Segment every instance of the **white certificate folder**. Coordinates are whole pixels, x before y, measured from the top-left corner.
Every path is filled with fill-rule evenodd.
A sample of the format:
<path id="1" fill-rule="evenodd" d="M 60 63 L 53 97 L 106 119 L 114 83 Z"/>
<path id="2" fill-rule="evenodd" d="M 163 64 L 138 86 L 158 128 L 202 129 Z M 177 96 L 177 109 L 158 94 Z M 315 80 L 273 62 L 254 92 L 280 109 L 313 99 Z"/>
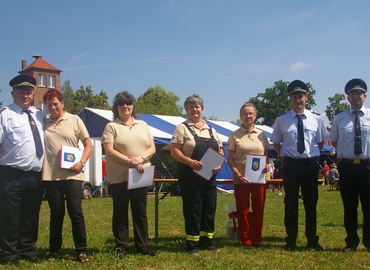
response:
<path id="1" fill-rule="evenodd" d="M 213 149 L 212 148 L 208 148 L 207 152 L 205 153 L 200 161 L 203 165 L 202 169 L 197 171 L 195 169 L 194 172 L 202 177 L 207 180 L 209 180 L 212 176 L 212 170 L 217 167 L 223 162 L 224 158 L 224 156 L 217 152 Z"/>
<path id="2" fill-rule="evenodd" d="M 129 168 L 128 173 L 127 190 L 129 190 L 144 187 L 152 186 L 154 182 L 154 179 L 155 165 L 151 166 L 144 167 L 144 173 L 140 174 L 136 168 Z"/>
<path id="3" fill-rule="evenodd" d="M 63 145 L 61 146 L 60 157 L 60 168 L 70 169 L 73 164 L 80 161 L 80 158 L 81 160 L 83 150 L 73 147 Z"/>
<path id="4" fill-rule="evenodd" d="M 266 156 L 258 155 L 247 155 L 246 159 L 245 178 L 251 183 L 261 184 L 265 184 L 265 176 L 262 172 L 262 171 L 265 167 L 266 160 Z"/>

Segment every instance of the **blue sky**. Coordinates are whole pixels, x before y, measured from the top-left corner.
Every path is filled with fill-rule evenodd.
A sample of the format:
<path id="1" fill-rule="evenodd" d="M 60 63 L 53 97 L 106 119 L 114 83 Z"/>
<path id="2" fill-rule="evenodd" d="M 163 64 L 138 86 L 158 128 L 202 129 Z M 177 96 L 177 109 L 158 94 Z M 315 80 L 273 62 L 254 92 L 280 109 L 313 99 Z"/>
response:
<path id="1" fill-rule="evenodd" d="M 1 59 L 0 64 L 0 99 L 5 105 L 12 102 L 8 81 L 21 70 L 21 60 L 27 60 L 29 65 L 34 59 L 33 54 L 39 54 L 47 61 L 62 70 L 61 81 L 70 80 L 72 88 L 76 90 L 81 86 L 91 85 L 95 94 L 103 90 L 107 92 L 110 104 L 115 94 L 126 89 L 138 98 L 150 87 L 158 85 L 177 94 L 182 105 L 187 96 L 197 93 L 204 99 L 204 116 L 214 116 L 221 120 L 236 120 L 239 116 L 239 109 L 243 102 L 270 87 L 278 80 L 290 81 L 297 79 L 311 83 L 317 92 L 315 111 L 324 112 L 328 103 L 328 97 L 342 92 L 348 80 L 356 77 L 361 78 L 370 85 L 369 64 L 370 37 L 369 33 L 370 19 L 370 1 L 345 0 L 341 1 L 258 1 L 236 0 L 224 1 L 178 0 L 96 1 L 35 1 L 1 1 L 0 12 Z M 369 99 L 364 104 L 369 107 Z"/>

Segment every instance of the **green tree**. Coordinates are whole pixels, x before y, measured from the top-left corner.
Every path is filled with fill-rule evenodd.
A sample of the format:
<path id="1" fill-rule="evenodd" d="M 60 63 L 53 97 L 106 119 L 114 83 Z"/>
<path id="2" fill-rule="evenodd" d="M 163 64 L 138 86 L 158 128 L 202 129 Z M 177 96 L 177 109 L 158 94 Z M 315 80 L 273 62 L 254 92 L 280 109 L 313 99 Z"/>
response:
<path id="1" fill-rule="evenodd" d="M 64 102 L 64 109 L 69 112 L 73 114 L 79 113 L 82 109 L 86 107 L 100 109 L 109 109 L 111 108 L 108 102 L 108 96 L 105 91 L 101 90 L 99 94 L 94 95 L 93 91 L 90 85 L 84 88 L 82 84 L 79 90 L 74 91 L 70 85 L 70 81 L 66 80 L 63 84 L 61 88 L 61 93 L 63 94 Z"/>
<path id="2" fill-rule="evenodd" d="M 63 95 L 64 109 L 64 110 L 68 112 L 72 112 L 74 104 L 73 99 L 74 95 L 74 91 L 71 86 L 70 84 L 70 80 L 65 80 L 62 86 L 61 85 L 61 90 L 60 90 Z"/>
<path id="3" fill-rule="evenodd" d="M 181 99 L 174 93 L 170 91 L 167 91 L 158 85 L 156 87 L 152 87 L 148 88 L 146 92 L 138 97 L 136 104 L 136 108 L 137 112 L 141 113 L 150 114 L 168 115 L 175 116 L 181 116 L 182 114 L 183 107 L 177 104 Z"/>
<path id="4" fill-rule="evenodd" d="M 256 106 L 258 112 L 257 119 L 256 123 L 271 126 L 274 122 L 276 118 L 279 114 L 292 108 L 287 91 L 287 87 L 289 83 L 281 80 L 275 82 L 271 88 L 267 88 L 264 93 L 259 93 L 254 97 L 250 98 L 247 102 L 252 103 Z M 306 103 L 306 109 L 310 109 L 316 104 L 313 97 L 316 92 L 310 83 L 306 83 L 309 89 L 308 94 L 308 99 Z"/>
<path id="5" fill-rule="evenodd" d="M 328 107 L 327 105 L 325 111 L 327 116 L 329 120 L 331 125 L 333 123 L 335 115 L 342 110 L 349 108 L 350 105 L 349 104 L 345 102 L 341 102 L 345 100 L 345 95 L 343 94 L 339 94 L 338 93 L 333 96 L 333 97 L 328 97 L 329 103 Z"/>

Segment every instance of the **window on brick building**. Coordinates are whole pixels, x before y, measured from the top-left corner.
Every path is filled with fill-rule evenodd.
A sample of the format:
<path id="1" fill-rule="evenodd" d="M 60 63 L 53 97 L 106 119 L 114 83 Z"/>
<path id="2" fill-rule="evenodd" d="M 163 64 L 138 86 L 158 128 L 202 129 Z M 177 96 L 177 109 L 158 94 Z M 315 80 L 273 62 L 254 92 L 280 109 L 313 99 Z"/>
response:
<path id="1" fill-rule="evenodd" d="M 48 87 L 51 88 L 55 88 L 55 75 L 49 75 L 48 78 Z"/>
<path id="2" fill-rule="evenodd" d="M 39 105 L 39 109 L 45 112 L 46 112 L 46 108 L 44 102 L 41 102 L 40 100 Z"/>
<path id="3" fill-rule="evenodd" d="M 47 86 L 46 85 L 46 75 L 44 74 L 39 74 L 38 77 L 38 86 L 43 87 Z"/>

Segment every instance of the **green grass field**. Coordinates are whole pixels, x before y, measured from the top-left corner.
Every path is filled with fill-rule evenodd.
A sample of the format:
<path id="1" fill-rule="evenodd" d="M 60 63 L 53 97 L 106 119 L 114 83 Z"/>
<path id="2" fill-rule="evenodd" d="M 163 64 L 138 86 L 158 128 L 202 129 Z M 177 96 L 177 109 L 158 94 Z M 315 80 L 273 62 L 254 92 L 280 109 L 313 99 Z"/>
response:
<path id="1" fill-rule="evenodd" d="M 344 239 L 346 235 L 343 223 L 343 209 L 339 191 L 330 191 L 328 186 L 319 186 L 318 217 L 318 234 L 320 238 L 320 244 L 325 248 L 324 252 L 309 251 L 305 249 L 306 241 L 304 234 L 304 210 L 302 200 L 299 206 L 299 236 L 296 243 L 299 248 L 295 253 L 283 250 L 285 234 L 285 230 L 283 222 L 284 214 L 284 196 L 278 196 L 276 191 L 273 193 L 267 192 L 262 240 L 262 244 L 268 248 L 264 251 L 258 250 L 244 250 L 238 239 L 225 239 L 225 222 L 228 213 L 225 209 L 225 205 L 235 200 L 233 195 L 218 195 L 218 200 L 216 216 L 215 245 L 222 250 L 216 254 L 201 250 L 198 257 L 184 253 L 185 241 L 184 222 L 182 214 L 182 202 L 179 196 L 167 197 L 159 204 L 159 237 L 157 246 L 155 242 L 154 214 L 155 202 L 154 197 L 148 197 L 148 215 L 150 242 L 150 248 L 158 250 L 158 256 L 151 257 L 135 254 L 132 229 L 130 233 L 130 243 L 127 256 L 124 260 L 119 260 L 115 255 L 115 243 L 111 229 L 112 203 L 112 198 L 95 198 L 91 201 L 84 199 L 83 204 L 88 240 L 88 252 L 91 259 L 90 263 L 83 265 L 77 261 L 71 234 L 71 226 L 69 216 L 65 217 L 63 233 L 63 247 L 60 253 L 60 258 L 53 262 L 45 261 L 41 264 L 35 265 L 26 261 L 21 261 L 19 267 L 25 269 L 152 269 L 370 269 L 370 254 L 360 242 L 357 252 L 345 253 L 340 251 L 345 245 Z M 37 244 L 39 257 L 46 258 L 48 249 L 49 225 L 49 209 L 47 201 L 43 201 L 40 214 L 39 240 Z M 362 214 L 359 207 L 359 236 L 362 237 Z M 0 269 L 9 269 L 9 266 L 0 266 Z"/>

